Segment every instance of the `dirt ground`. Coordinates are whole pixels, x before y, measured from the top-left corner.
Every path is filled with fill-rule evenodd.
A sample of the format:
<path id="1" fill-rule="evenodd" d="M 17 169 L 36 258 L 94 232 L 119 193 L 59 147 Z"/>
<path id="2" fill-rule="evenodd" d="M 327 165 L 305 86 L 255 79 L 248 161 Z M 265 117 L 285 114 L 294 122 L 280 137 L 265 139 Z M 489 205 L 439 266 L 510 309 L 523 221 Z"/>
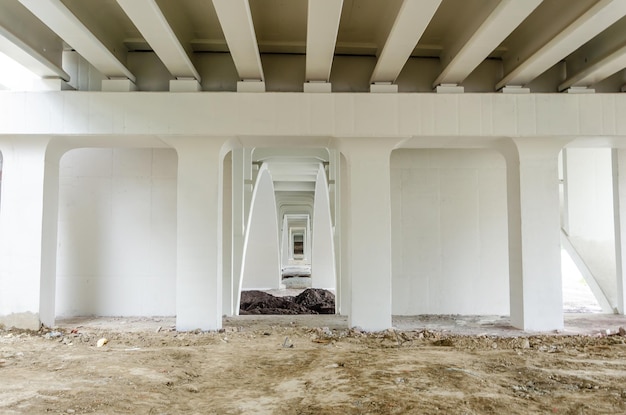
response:
<path id="1" fill-rule="evenodd" d="M 567 318 L 569 328 L 562 333 L 547 335 L 526 334 L 510 327 L 503 318 L 426 317 L 418 320 L 394 319 L 397 330 L 369 334 L 347 328 L 346 319 L 338 316 L 245 316 L 225 319 L 222 332 L 175 332 L 172 318 L 137 318 L 79 319 L 60 321 L 58 328 L 32 332 L 4 329 L 0 331 L 0 414 L 126 413 L 131 414 L 452 414 L 617 414 L 626 413 L 626 339 L 618 331 L 626 322 L 623 316 Z M 100 338 L 109 339 L 103 347 L 96 347 Z"/>

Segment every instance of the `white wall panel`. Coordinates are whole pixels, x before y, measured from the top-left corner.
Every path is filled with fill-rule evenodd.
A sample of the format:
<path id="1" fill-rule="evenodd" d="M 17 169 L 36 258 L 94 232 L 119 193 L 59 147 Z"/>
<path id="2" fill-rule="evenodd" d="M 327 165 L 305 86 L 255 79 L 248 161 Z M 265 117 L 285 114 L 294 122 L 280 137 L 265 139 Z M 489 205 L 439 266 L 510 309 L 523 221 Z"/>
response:
<path id="1" fill-rule="evenodd" d="M 392 193 L 393 271 L 393 314 L 400 315 L 431 314 L 508 314 L 509 309 L 505 165 L 503 158 L 497 153 L 485 150 L 399 150 L 392 153 L 391 166 Z"/>
<path id="2" fill-rule="evenodd" d="M 62 157 L 60 168 L 59 222 L 57 277 L 57 295 L 56 313 L 60 316 L 91 315 L 175 315 L 176 249 L 176 172 L 177 158 L 174 149 L 156 149 L 86 148 L 72 150 Z"/>

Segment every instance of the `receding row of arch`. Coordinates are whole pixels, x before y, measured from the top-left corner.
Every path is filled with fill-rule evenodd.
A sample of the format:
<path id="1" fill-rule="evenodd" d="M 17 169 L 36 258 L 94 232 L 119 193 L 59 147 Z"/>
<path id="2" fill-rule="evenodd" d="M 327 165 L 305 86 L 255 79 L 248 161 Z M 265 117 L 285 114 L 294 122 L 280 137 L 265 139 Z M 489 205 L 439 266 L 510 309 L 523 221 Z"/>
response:
<path id="1" fill-rule="evenodd" d="M 59 185 L 58 212 L 58 243 L 54 291 L 42 293 L 42 297 L 54 296 L 54 316 L 89 315 L 172 315 L 176 313 L 176 202 L 178 158 L 175 150 L 148 140 L 138 147 L 109 147 L 106 140 L 95 147 L 79 148 L 66 144 L 53 148 L 58 159 Z M 469 146 L 458 146 L 459 138 L 446 148 L 428 148 L 427 139 L 410 139 L 402 145 L 422 148 L 398 148 L 390 153 L 393 254 L 392 289 L 394 314 L 508 314 L 509 294 L 506 218 L 506 160 L 492 139 L 468 140 Z M 275 221 L 262 233 L 275 231 L 277 244 L 270 249 L 282 265 L 284 221 L 290 215 L 318 215 L 312 194 L 323 194 L 327 198 L 329 229 L 334 255 L 324 257 L 336 271 L 332 288 L 338 290 L 338 311 L 345 313 L 349 295 L 349 282 L 342 280 L 340 197 L 341 169 L 330 160 L 320 160 L 313 192 L 301 190 L 275 190 L 257 193 L 269 204 L 273 199 Z M 232 228 L 230 224 L 223 231 L 224 296 L 236 314 L 236 300 L 245 280 L 245 256 L 242 264 L 244 280 L 237 284 L 232 269 Z M 232 221 L 232 181 L 233 149 L 224 152 L 222 160 L 224 198 L 223 221 Z M 257 173 L 271 172 L 270 148 L 259 152 Z M 336 179 L 317 179 L 332 169 L 337 171 Z M 348 162 L 339 151 L 335 161 L 341 165 Z M 272 276 L 272 284 L 280 279 L 280 270 Z M 313 148 L 328 155 L 329 148 Z M 313 238 L 309 246 L 313 252 L 315 243 Z M 305 228 L 316 234 L 313 225 Z M 302 228 L 297 222 L 294 218 L 294 228 Z M 432 139 L 440 144 L 446 140 Z"/>

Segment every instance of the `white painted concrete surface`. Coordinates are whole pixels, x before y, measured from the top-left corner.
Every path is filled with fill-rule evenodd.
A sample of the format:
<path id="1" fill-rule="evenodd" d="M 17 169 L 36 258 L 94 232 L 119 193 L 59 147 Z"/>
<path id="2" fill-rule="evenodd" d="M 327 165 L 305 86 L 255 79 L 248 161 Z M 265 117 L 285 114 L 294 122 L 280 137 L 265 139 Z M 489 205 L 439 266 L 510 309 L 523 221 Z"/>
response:
<path id="1" fill-rule="evenodd" d="M 177 154 L 171 149 L 85 148 L 72 150 L 65 154 L 60 162 L 59 219 L 56 315 L 62 317 L 86 315 L 114 316 L 119 315 L 174 315 L 176 311 L 176 206 Z"/>
<path id="2" fill-rule="evenodd" d="M 279 288 L 281 279 L 280 268 L 280 258 L 277 216 L 273 182 L 268 167 L 264 164 L 259 170 L 252 198 L 251 209 L 245 236 L 241 277 L 241 284 L 242 290 L 258 289 L 263 290 Z"/>
<path id="3" fill-rule="evenodd" d="M 312 253 L 311 264 L 311 269 L 312 287 L 331 290 L 335 290 L 336 284 L 336 274 L 334 240 L 331 218 L 327 180 L 326 174 L 324 168 L 320 165 L 316 180 L 315 191 L 314 211 L 312 223 L 311 248 Z"/>
<path id="4" fill-rule="evenodd" d="M 397 150 L 392 153 L 391 163 L 393 285 L 393 315 L 443 314 L 509 314 L 508 253 L 507 249 L 506 168 L 504 157 L 492 150 Z"/>
<path id="5" fill-rule="evenodd" d="M 50 254 L 57 249 L 47 241 L 54 232 L 43 212 L 54 213 L 46 203 L 55 195 L 45 189 L 45 183 L 54 183 L 54 172 L 43 166 L 48 141 L 71 148 L 97 145 L 107 147 L 172 147 L 178 154 L 176 213 L 176 320 L 179 329 L 216 328 L 222 324 L 222 176 L 223 146 L 231 139 L 248 148 L 312 147 L 338 149 L 347 161 L 338 194 L 341 202 L 340 253 L 340 294 L 342 313 L 350 315 L 351 323 L 369 329 L 389 328 L 392 320 L 392 227 L 390 154 L 393 149 L 409 148 L 466 150 L 480 148 L 505 149 L 507 165 L 510 313 L 515 325 L 526 329 L 551 330 L 562 327 L 562 315 L 556 154 L 569 141 L 589 147 L 622 147 L 626 145 L 626 96 L 618 94 L 460 94 L 383 94 L 109 93 L 72 92 L 16 93 L 0 93 L 0 148 L 5 162 L 0 211 L 0 271 L 1 292 L 0 315 L 4 322 L 18 314 L 30 317 L 27 325 L 41 320 L 40 312 L 48 307 L 49 287 L 41 289 L 49 281 Z M 464 240 L 471 241 L 482 226 L 476 224 L 476 213 L 462 212 L 456 218 L 452 206 L 440 205 L 441 213 L 452 217 L 446 226 L 470 229 Z M 476 197 L 460 185 L 472 180 L 451 173 L 451 178 L 441 181 L 440 188 L 470 205 Z M 147 205 L 130 195 L 118 195 L 112 191 L 132 213 Z M 459 257 L 475 268 L 475 246 L 467 245 Z M 465 245 L 445 238 L 441 249 L 454 251 Z M 128 217 L 112 215 L 124 225 L 135 225 Z M 454 261 L 444 275 L 459 275 Z M 441 235 L 452 235 L 450 228 L 442 228 Z M 128 244 L 132 248 L 145 241 L 139 239 Z M 244 211 L 248 201 L 244 190 Z M 135 187 L 145 193 L 144 185 Z"/>

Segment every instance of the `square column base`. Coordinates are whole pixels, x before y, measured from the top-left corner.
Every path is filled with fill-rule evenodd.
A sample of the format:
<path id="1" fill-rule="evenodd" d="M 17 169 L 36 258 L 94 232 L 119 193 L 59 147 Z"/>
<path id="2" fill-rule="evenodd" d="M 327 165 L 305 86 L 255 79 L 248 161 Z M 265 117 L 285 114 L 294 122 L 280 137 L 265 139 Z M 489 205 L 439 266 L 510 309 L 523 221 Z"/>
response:
<path id="1" fill-rule="evenodd" d="M 440 93 L 464 93 L 464 87 L 456 85 L 457 84 L 440 84 L 442 85 L 438 85 L 435 89 L 435 92 Z"/>
<path id="2" fill-rule="evenodd" d="M 376 84 L 376 83 L 370 85 L 370 92 L 373 93 L 397 93 L 398 91 L 398 85 L 396 84 Z"/>
<path id="3" fill-rule="evenodd" d="M 520 86 L 506 86 L 501 89 L 502 94 L 503 93 L 514 94 L 525 94 L 530 93 L 530 88 L 524 88 Z"/>
<path id="4" fill-rule="evenodd" d="M 169 80 L 169 88 L 170 92 L 197 92 L 201 91 L 201 86 L 199 82 L 195 79 L 178 79 L 174 80 Z"/>
<path id="5" fill-rule="evenodd" d="M 595 93 L 595 89 L 584 87 L 571 87 L 567 89 L 563 92 L 569 93 L 582 94 L 586 94 Z"/>
<path id="6" fill-rule="evenodd" d="M 129 79 L 106 79 L 102 81 L 102 86 L 101 88 L 103 92 L 127 92 L 136 91 L 137 87 L 134 82 Z"/>
<path id="7" fill-rule="evenodd" d="M 303 84 L 303 91 L 306 93 L 332 93 L 332 84 L 328 82 L 307 82 Z"/>
<path id="8" fill-rule="evenodd" d="M 265 82 L 261 81 L 241 81 L 237 82 L 237 92 L 265 92 Z"/>

